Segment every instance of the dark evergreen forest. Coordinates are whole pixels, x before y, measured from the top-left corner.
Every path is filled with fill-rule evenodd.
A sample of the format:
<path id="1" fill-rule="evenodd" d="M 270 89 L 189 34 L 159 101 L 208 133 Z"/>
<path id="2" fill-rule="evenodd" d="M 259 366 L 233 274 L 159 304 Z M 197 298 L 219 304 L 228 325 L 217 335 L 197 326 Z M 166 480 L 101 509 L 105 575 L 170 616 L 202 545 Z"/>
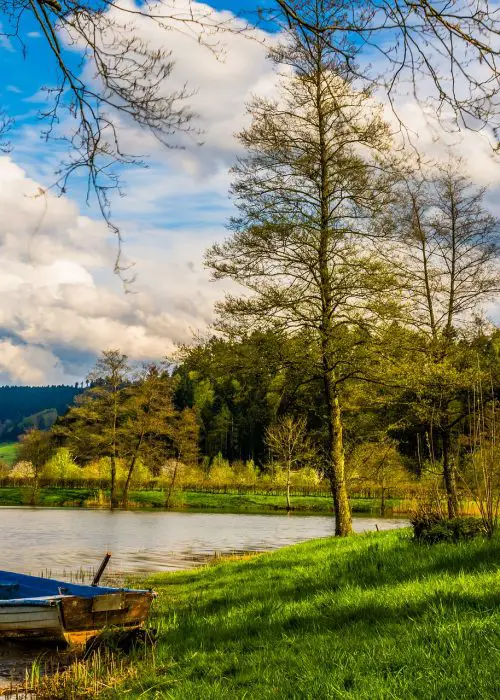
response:
<path id="1" fill-rule="evenodd" d="M 76 395 L 82 391 L 79 385 L 54 385 L 50 386 L 0 386 L 0 442 L 15 440 L 22 433 L 28 428 L 33 427 L 43 429 L 50 428 L 58 416 L 64 414 L 72 403 Z"/>

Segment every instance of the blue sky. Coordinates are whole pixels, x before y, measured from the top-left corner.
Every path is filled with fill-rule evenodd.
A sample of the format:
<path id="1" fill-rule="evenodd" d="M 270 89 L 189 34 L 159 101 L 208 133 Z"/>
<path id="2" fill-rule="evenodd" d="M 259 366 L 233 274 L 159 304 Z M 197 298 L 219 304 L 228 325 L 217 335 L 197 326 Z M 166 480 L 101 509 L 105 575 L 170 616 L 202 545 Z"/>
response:
<path id="1" fill-rule="evenodd" d="M 124 251 L 138 277 L 131 294 L 125 294 L 120 281 L 112 272 L 116 245 L 94 208 L 86 205 L 82 180 L 75 179 L 66 195 L 58 199 L 52 191 L 40 196 L 40 188 L 51 187 L 61 154 L 60 147 L 40 141 L 39 109 L 43 106 L 41 85 L 53 86 L 57 78 L 53 60 L 36 26 L 27 19 L 21 27 L 27 54 L 15 40 L 0 42 L 0 105 L 17 119 L 11 134 L 12 152 L 0 157 L 0 210 L 6 213 L 0 221 L 0 261 L 3 273 L 0 279 L 0 383 L 34 384 L 72 382 L 83 379 L 100 350 L 117 346 L 136 360 L 157 359 L 173 352 L 177 343 L 188 343 L 196 332 L 206 333 L 213 318 L 213 304 L 225 292 L 220 283 L 212 283 L 202 263 L 204 249 L 226 235 L 225 225 L 233 209 L 228 196 L 229 170 L 240 150 L 234 135 L 247 123 L 245 104 L 253 94 L 274 95 L 277 82 L 273 67 L 267 60 L 265 44 L 272 36 L 260 29 L 259 43 L 234 34 L 223 37 L 225 60 L 220 60 L 193 39 L 176 32 L 166 32 L 144 21 L 138 30 L 156 47 L 169 46 L 177 63 L 165 89 L 175 89 L 187 82 L 195 91 L 190 104 L 200 116 L 196 124 L 203 130 L 203 147 L 186 140 L 184 150 L 163 150 L 153 138 L 128 124 L 122 132 L 128 151 L 148 154 L 148 169 L 128 169 L 123 175 L 125 198 L 114 197 L 112 205 L 114 219 L 119 223 L 125 239 Z M 476 181 L 499 186 L 498 168 L 482 139 L 467 133 L 459 147 Z M 437 145 L 428 119 L 409 97 L 401 97 L 400 113 L 419 136 L 423 151 L 434 155 L 446 147 Z M 236 11 L 253 20 L 254 2 L 213 2 L 216 11 Z M 493 205 L 500 200 L 496 189 L 490 197 Z"/>

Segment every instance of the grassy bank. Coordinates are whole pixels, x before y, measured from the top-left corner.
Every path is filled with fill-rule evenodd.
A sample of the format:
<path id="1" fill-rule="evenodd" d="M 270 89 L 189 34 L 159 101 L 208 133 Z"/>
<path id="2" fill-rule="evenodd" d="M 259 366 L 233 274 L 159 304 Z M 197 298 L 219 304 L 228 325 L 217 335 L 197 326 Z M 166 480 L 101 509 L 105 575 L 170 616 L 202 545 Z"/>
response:
<path id="1" fill-rule="evenodd" d="M 188 491 L 173 495 L 170 507 L 175 510 L 201 510 L 237 513 L 264 513 L 286 511 L 286 501 L 285 496 L 262 494 L 231 494 Z M 43 507 L 92 507 L 105 506 L 109 500 L 109 494 L 105 492 L 97 492 L 91 489 L 43 488 L 37 491 L 35 499 L 36 505 Z M 331 497 L 318 496 L 295 496 L 292 500 L 293 511 L 312 513 L 331 513 L 333 509 Z M 131 491 L 129 500 L 131 509 L 152 509 L 165 508 L 165 494 L 160 491 Z M 32 505 L 33 491 L 28 487 L 0 487 L 0 506 Z M 354 513 L 378 514 L 380 510 L 380 499 L 367 499 L 355 498 L 350 501 Z M 387 500 L 388 512 L 398 504 L 396 500 Z"/>
<path id="2" fill-rule="evenodd" d="M 90 697 L 110 699 L 134 698 L 189 700 L 278 699 L 283 700 L 348 698 L 354 700 L 396 699 L 441 700 L 495 699 L 500 696 L 499 658 L 500 640 L 499 576 L 500 540 L 478 540 L 459 545 L 419 546 L 410 541 L 407 531 L 358 536 L 338 541 L 331 539 L 317 540 L 246 560 L 236 560 L 188 572 L 155 576 L 142 583 L 160 592 L 152 623 L 160 632 L 155 650 L 118 665 L 110 678 L 102 661 L 94 664 L 99 679 L 92 677 L 92 665 L 71 671 L 46 691 L 54 697 Z"/>

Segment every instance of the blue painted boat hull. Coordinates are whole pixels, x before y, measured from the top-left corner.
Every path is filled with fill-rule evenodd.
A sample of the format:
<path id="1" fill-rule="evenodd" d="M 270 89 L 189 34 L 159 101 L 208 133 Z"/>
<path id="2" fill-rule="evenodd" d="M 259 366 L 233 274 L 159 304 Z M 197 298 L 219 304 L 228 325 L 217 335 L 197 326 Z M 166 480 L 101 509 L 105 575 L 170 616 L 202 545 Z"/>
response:
<path id="1" fill-rule="evenodd" d="M 152 591 L 73 584 L 52 579 L 0 571 L 0 639 L 5 638 L 31 639 L 35 638 L 63 640 L 70 642 L 83 642 L 106 628 L 113 627 L 137 627 L 143 624 L 149 613 L 152 601 L 155 595 Z"/>

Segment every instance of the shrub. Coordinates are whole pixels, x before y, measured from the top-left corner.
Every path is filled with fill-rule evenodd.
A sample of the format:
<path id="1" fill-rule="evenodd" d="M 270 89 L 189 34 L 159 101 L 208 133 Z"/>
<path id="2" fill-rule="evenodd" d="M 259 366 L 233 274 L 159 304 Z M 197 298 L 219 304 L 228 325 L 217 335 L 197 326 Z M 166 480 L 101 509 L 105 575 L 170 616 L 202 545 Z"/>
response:
<path id="1" fill-rule="evenodd" d="M 486 529 L 483 523 L 480 519 L 472 517 L 460 517 L 452 519 L 446 519 L 436 513 L 419 513 L 412 516 L 410 519 L 414 534 L 414 538 L 421 543 L 434 544 L 440 542 L 457 542 L 479 536 L 483 536 L 487 534 Z"/>
<path id="2" fill-rule="evenodd" d="M 44 466 L 42 470 L 42 477 L 46 479 L 79 479 L 82 475 L 80 467 L 75 463 L 68 448 L 63 447 L 58 449 L 55 453 Z"/>
<path id="3" fill-rule="evenodd" d="M 210 482 L 218 486 L 226 486 L 231 485 L 234 481 L 234 473 L 227 459 L 224 459 L 220 451 L 213 459 L 209 475 Z"/>
<path id="4" fill-rule="evenodd" d="M 298 488 L 316 487 L 319 483 L 319 476 L 317 470 L 311 467 L 304 467 L 292 473 L 292 485 Z"/>
<path id="5" fill-rule="evenodd" d="M 9 465 L 4 461 L 0 458 L 0 478 L 4 478 L 8 476 L 10 471 Z"/>
<path id="6" fill-rule="evenodd" d="M 104 457 L 88 463 L 83 467 L 81 469 L 81 474 L 83 479 L 93 479 L 104 480 L 110 478 L 110 458 Z"/>
<path id="7" fill-rule="evenodd" d="M 9 478 L 16 479 L 33 479 L 35 476 L 35 470 L 32 463 L 28 461 L 24 460 L 16 463 L 9 473 Z"/>
<path id="8" fill-rule="evenodd" d="M 232 468 L 234 475 L 235 484 L 245 486 L 252 486 L 256 484 L 258 477 L 258 470 L 252 459 L 246 462 L 237 461 L 232 464 Z"/>

